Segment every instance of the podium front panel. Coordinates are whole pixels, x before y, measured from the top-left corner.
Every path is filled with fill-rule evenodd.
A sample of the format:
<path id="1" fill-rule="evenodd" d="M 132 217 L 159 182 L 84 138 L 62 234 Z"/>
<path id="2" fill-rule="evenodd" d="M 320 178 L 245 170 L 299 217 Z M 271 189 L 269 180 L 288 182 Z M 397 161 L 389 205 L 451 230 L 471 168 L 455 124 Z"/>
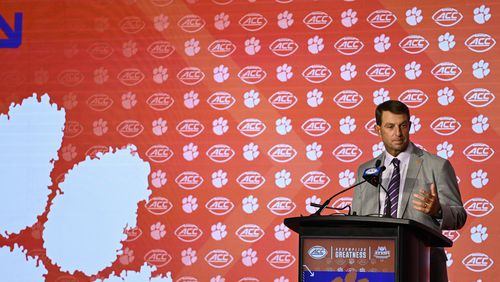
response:
<path id="1" fill-rule="evenodd" d="M 391 237 L 376 238 L 370 237 L 353 237 L 349 238 L 343 237 L 305 236 L 301 236 L 300 241 L 300 258 L 302 259 L 300 263 L 300 275 L 301 281 L 307 282 L 318 281 L 357 281 L 364 278 L 371 282 L 391 282 L 396 281 L 396 255 L 397 237 Z M 349 274 L 350 280 L 345 279 Z"/>

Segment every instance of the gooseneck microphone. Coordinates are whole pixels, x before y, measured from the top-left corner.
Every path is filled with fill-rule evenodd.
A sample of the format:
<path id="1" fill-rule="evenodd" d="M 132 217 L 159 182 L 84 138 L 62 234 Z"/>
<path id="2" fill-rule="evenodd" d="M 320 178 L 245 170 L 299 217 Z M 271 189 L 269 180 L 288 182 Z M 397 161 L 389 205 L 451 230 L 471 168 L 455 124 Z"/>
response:
<path id="1" fill-rule="evenodd" d="M 350 190 L 366 182 L 368 182 L 373 185 L 377 186 L 380 182 L 380 177 L 381 173 L 385 170 L 385 167 L 380 167 L 381 161 L 377 160 L 375 164 L 375 167 L 365 169 L 363 173 L 363 178 L 364 180 L 351 186 L 340 191 L 329 198 L 322 204 L 316 212 L 311 215 L 312 216 L 318 216 L 320 215 L 322 210 L 326 208 L 330 203 L 333 198 Z M 313 206 L 317 206 L 318 205 L 314 205 L 310 204 Z M 372 183 L 377 183 L 377 185 L 376 185 Z"/>
<path id="2" fill-rule="evenodd" d="M 380 194 L 380 187 L 386 194 L 386 207 L 384 208 L 383 215 L 385 217 L 391 217 L 390 211 L 391 210 L 386 208 L 392 206 L 388 191 L 381 183 L 382 172 L 385 171 L 386 167 L 384 166 L 379 167 L 381 163 L 381 159 L 378 159 L 375 164 L 375 168 L 369 169 L 367 170 L 378 170 L 377 173 L 367 174 L 363 173 L 363 178 L 369 183 L 374 186 L 378 188 L 378 194 Z"/>

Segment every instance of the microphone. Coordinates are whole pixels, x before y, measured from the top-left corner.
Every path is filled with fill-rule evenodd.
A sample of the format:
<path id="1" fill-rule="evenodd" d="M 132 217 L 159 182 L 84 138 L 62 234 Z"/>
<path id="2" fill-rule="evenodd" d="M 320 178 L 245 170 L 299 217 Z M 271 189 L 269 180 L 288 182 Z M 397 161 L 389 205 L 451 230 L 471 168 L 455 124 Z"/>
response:
<path id="1" fill-rule="evenodd" d="M 385 166 L 380 167 L 381 161 L 382 160 L 378 159 L 375 164 L 375 167 L 366 169 L 363 173 L 362 177 L 365 180 L 369 183 L 376 187 L 378 187 L 381 181 L 381 176 L 383 171 L 386 169 Z"/>
<path id="2" fill-rule="evenodd" d="M 382 173 L 387 168 L 384 166 L 379 167 L 381 163 L 381 159 L 378 159 L 375 164 L 375 168 L 370 168 L 366 170 L 363 174 L 363 178 L 369 183 L 374 186 L 378 188 L 382 188 L 385 193 L 386 193 L 387 203 L 385 210 L 384 208 L 384 214 L 383 212 L 384 217 L 391 217 L 390 210 L 390 209 L 386 208 L 391 206 L 391 202 L 388 191 L 381 183 L 381 179 Z"/>
<path id="3" fill-rule="evenodd" d="M 330 203 L 333 198 L 350 190 L 368 181 L 367 178 L 370 179 L 370 180 L 376 177 L 380 179 L 381 172 L 386 169 L 385 168 L 385 167 L 380 168 L 381 161 L 377 159 L 376 163 L 376 167 L 364 169 L 363 176 L 364 180 L 351 186 L 340 191 L 329 198 L 322 204 L 316 212 L 311 215 L 312 216 L 319 216 L 322 210 L 326 208 Z M 372 170 L 376 170 L 377 174 Z M 367 177 L 366 179 L 365 176 L 366 173 Z M 376 174 L 375 176 L 372 174 Z"/>

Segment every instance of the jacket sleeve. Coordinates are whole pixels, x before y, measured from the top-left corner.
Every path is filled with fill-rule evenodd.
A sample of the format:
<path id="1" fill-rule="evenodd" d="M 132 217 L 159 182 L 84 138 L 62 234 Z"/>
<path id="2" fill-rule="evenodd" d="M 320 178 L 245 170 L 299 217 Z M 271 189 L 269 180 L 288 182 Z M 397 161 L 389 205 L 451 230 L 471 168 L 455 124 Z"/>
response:
<path id="1" fill-rule="evenodd" d="M 442 212 L 442 218 L 438 220 L 441 226 L 441 230 L 456 230 L 461 228 L 465 223 L 467 218 L 467 214 L 463 206 L 455 172 L 450 162 L 446 160 L 441 167 L 438 174 L 435 177 L 439 200 Z"/>

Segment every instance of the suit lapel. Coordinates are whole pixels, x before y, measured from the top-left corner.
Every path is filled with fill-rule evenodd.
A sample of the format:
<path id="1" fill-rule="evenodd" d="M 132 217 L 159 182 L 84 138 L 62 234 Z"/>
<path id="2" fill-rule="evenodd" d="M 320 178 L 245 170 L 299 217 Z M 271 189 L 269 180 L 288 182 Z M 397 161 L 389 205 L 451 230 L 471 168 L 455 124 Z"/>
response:
<path id="1" fill-rule="evenodd" d="M 422 151 L 416 145 L 412 144 L 414 148 L 409 161 L 405 182 L 403 193 L 403 197 L 401 202 L 402 212 L 401 214 L 404 215 L 408 207 L 408 203 L 411 196 L 420 170 L 422 165 Z"/>

